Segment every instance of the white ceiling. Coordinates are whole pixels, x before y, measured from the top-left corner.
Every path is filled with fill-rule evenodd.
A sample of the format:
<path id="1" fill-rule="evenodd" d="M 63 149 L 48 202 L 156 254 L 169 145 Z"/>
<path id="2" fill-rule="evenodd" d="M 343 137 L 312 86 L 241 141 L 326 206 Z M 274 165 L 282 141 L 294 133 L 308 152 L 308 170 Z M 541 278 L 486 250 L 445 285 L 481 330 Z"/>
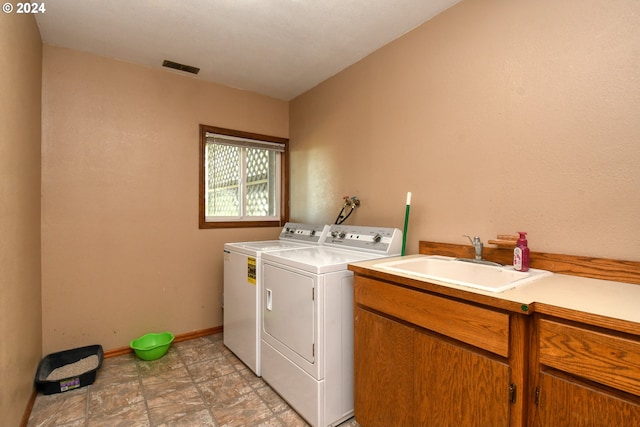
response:
<path id="1" fill-rule="evenodd" d="M 201 68 L 197 78 L 286 100 L 292 99 L 426 21 L 461 0 L 80 0 L 47 0 L 45 13 L 36 15 L 43 42 L 160 69 L 164 59 Z"/>

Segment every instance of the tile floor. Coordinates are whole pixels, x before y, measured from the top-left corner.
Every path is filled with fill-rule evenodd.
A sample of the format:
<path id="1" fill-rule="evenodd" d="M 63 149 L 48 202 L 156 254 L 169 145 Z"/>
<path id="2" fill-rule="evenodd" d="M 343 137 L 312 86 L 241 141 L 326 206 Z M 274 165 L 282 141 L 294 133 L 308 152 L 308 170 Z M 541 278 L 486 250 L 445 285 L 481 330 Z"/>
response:
<path id="1" fill-rule="evenodd" d="M 188 427 L 211 426 L 215 427 L 240 426 L 289 427 L 309 425 L 260 378 L 256 376 L 223 345 L 222 333 L 208 336 L 172 344 L 164 358 L 148 362 L 140 360 L 133 354 L 104 359 L 102 366 L 97 372 L 96 381 L 91 385 L 67 392 L 50 395 L 38 394 L 27 427 L 96 427 L 100 426 L 149 427 L 181 426 Z M 360 427 L 353 418 L 342 423 L 339 427 Z"/>

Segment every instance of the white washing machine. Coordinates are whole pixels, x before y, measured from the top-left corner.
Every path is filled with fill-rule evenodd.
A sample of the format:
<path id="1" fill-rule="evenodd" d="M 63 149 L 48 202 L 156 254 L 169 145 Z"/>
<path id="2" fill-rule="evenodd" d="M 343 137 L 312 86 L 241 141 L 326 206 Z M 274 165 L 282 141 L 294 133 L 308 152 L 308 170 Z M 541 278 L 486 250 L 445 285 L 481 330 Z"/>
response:
<path id="1" fill-rule="evenodd" d="M 295 223 L 287 223 L 282 230 L 278 240 L 226 243 L 224 247 L 223 335 L 224 344 L 257 375 L 261 376 L 260 349 L 260 326 L 261 318 L 262 272 L 260 266 L 262 253 L 271 251 L 318 246 L 329 229 L 329 225 L 315 225 Z"/>
<path id="2" fill-rule="evenodd" d="M 320 246 L 264 253 L 262 260 L 263 298 L 261 350 L 262 377 L 279 394 L 313 427 L 336 426 L 353 415 L 353 273 L 346 268 L 349 263 L 401 254 L 402 231 L 390 228 L 332 225 Z"/>

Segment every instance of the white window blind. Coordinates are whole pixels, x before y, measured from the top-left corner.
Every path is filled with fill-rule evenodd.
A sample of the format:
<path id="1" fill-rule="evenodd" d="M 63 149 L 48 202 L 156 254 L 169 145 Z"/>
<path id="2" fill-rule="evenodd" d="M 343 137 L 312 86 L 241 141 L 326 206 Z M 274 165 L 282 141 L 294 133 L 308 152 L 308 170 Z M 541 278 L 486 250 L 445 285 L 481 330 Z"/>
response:
<path id="1" fill-rule="evenodd" d="M 223 135 L 211 133 L 208 132 L 206 138 L 208 143 L 220 144 L 241 147 L 257 148 L 259 149 L 272 150 L 278 152 L 285 152 L 285 144 L 281 143 L 251 139 L 238 137 L 227 135 Z"/>

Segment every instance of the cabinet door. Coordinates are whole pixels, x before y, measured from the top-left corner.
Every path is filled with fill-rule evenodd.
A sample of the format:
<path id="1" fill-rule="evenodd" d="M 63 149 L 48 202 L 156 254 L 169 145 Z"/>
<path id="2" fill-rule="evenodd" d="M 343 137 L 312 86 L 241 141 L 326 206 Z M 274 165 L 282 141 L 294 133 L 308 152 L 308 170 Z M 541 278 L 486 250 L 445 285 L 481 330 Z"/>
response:
<path id="1" fill-rule="evenodd" d="M 534 427 L 640 427 L 640 404 L 606 393 L 602 390 L 592 388 L 570 380 L 546 373 L 541 373 L 540 380 L 538 404 Z"/>
<path id="2" fill-rule="evenodd" d="M 510 369 L 507 364 L 437 336 L 421 332 L 416 332 L 416 373 L 415 377 L 416 407 L 416 425 L 422 426 L 463 427 L 509 426 L 510 395 L 509 391 L 510 379 Z"/>
<path id="3" fill-rule="evenodd" d="M 414 412 L 413 405 L 414 393 L 413 388 L 414 362 L 414 339 L 415 331 L 411 328 L 394 321 L 356 307 L 354 321 L 354 363 L 355 383 L 354 408 L 356 421 L 363 427 L 408 427 L 414 425 L 413 416 Z"/>

